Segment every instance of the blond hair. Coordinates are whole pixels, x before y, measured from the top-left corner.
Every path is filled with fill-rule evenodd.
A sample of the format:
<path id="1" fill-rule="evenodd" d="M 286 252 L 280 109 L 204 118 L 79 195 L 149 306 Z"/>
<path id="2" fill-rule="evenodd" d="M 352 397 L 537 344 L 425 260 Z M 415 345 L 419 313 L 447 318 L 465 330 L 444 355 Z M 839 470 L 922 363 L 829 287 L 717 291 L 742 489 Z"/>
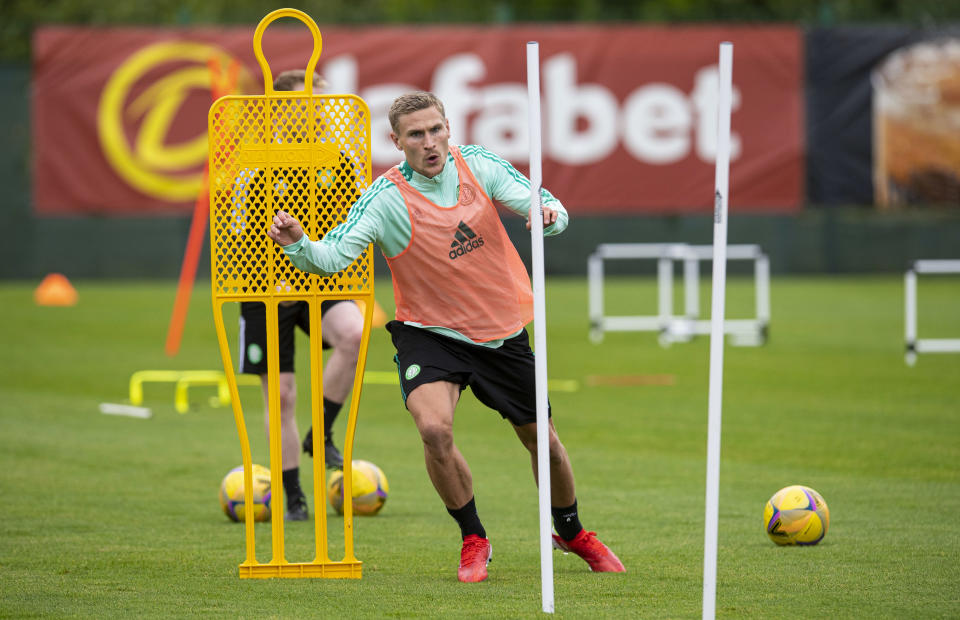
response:
<path id="1" fill-rule="evenodd" d="M 293 91 L 295 86 L 301 83 L 306 84 L 306 70 L 298 69 L 282 71 L 274 80 L 273 87 L 275 91 Z M 318 74 L 314 71 L 312 83 L 315 93 L 326 86 L 326 81 Z"/>
<path id="2" fill-rule="evenodd" d="M 395 99 L 390 108 L 388 115 L 389 121 L 394 132 L 398 130 L 398 123 L 401 116 L 422 110 L 432 106 L 436 108 L 445 119 L 445 112 L 443 104 L 433 93 L 423 91 L 415 91 L 400 96 Z"/>

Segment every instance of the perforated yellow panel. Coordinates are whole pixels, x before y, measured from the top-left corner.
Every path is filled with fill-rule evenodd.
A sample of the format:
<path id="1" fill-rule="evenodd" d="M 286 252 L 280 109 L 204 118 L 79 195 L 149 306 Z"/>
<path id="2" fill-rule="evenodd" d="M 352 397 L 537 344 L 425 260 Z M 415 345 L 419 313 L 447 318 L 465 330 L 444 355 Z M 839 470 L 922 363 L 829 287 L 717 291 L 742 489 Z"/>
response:
<path id="1" fill-rule="evenodd" d="M 370 113 L 363 99 L 350 95 L 313 95 L 285 93 L 279 95 L 220 98 L 212 107 L 209 115 L 210 153 L 211 256 L 214 297 L 244 300 L 311 295 L 352 298 L 372 290 L 373 268 L 371 247 L 364 251 L 346 270 L 332 276 L 318 276 L 297 270 L 266 234 L 276 212 L 282 209 L 299 219 L 310 239 L 318 239 L 346 219 L 349 208 L 370 183 Z"/>
<path id="2" fill-rule="evenodd" d="M 315 435 L 313 464 L 315 555 L 309 562 L 289 562 L 285 555 L 279 380 L 278 304 L 285 300 L 306 300 L 309 308 L 311 424 L 318 429 L 322 423 L 323 397 L 323 372 L 321 300 L 339 298 L 363 300 L 364 323 L 343 445 L 345 495 L 352 496 L 352 453 L 374 306 L 372 245 L 344 270 L 332 276 L 311 275 L 296 269 L 267 234 L 275 213 L 283 209 L 298 219 L 309 237 L 316 240 L 347 219 L 348 210 L 371 182 L 369 109 L 363 100 L 351 95 L 315 95 L 309 82 L 298 92 L 275 92 L 271 71 L 262 53 L 262 35 L 268 25 L 283 16 L 301 20 L 312 32 L 315 46 L 304 73 L 312 76 L 322 48 L 321 38 L 316 23 L 297 9 L 277 9 L 262 19 L 254 34 L 254 51 L 264 74 L 264 96 L 228 96 L 215 101 L 208 117 L 211 263 L 211 279 L 215 326 L 241 446 L 245 494 L 252 495 L 252 455 L 223 316 L 225 302 L 262 301 L 265 305 L 269 443 L 273 514 L 271 525 L 272 560 L 264 564 L 258 561 L 251 503 L 245 521 L 246 557 L 239 567 L 240 578 L 304 577 L 361 578 L 363 563 L 354 556 L 352 503 L 344 504 L 344 555 L 339 561 L 329 558 L 325 498 L 325 458 L 320 435 Z"/>

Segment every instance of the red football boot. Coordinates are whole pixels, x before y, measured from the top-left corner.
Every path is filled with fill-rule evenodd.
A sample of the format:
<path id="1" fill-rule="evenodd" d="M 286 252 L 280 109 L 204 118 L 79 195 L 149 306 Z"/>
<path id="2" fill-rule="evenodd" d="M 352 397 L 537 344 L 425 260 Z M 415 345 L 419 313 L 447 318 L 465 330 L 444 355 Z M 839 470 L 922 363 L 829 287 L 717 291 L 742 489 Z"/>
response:
<path id="1" fill-rule="evenodd" d="M 592 571 L 597 572 L 625 572 L 624 566 L 614 553 L 596 537 L 596 533 L 581 530 L 574 539 L 567 541 L 557 535 L 553 534 L 554 547 L 567 553 L 572 552 L 586 561 Z"/>
<path id="2" fill-rule="evenodd" d="M 492 557 L 492 547 L 488 539 L 471 533 L 463 541 L 460 563 L 458 569 L 458 581 L 469 583 L 483 581 L 488 577 L 487 565 Z"/>

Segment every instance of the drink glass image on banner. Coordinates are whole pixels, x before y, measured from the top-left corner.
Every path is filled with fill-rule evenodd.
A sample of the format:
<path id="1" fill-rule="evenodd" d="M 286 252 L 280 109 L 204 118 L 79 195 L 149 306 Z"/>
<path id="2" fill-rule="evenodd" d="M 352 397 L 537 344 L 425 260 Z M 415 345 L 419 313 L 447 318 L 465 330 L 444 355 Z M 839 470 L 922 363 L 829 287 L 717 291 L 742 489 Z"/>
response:
<path id="1" fill-rule="evenodd" d="M 921 42 L 898 50 L 885 59 L 871 75 L 874 93 L 873 126 L 875 200 L 880 207 L 893 207 L 911 204 L 943 204 L 960 206 L 960 112 L 960 38 L 951 38 Z"/>

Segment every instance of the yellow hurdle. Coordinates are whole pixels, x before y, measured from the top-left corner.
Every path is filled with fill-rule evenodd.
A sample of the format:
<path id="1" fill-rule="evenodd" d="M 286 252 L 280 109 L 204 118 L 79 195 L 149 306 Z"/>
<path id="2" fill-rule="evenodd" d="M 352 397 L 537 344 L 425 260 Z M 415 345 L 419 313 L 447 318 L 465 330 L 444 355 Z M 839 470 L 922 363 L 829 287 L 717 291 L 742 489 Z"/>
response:
<path id="1" fill-rule="evenodd" d="M 252 464 L 251 453 L 223 319 L 224 302 L 256 301 L 265 303 L 267 320 L 270 458 L 273 516 L 272 523 L 272 560 L 261 564 L 256 558 L 252 503 L 246 504 L 246 559 L 239 565 L 240 578 L 297 577 L 361 578 L 361 562 L 354 556 L 352 503 L 344 502 L 344 557 L 336 562 L 328 557 L 323 432 L 315 432 L 313 470 L 316 556 L 311 562 L 288 562 L 285 557 L 279 391 L 278 303 L 290 300 L 304 300 L 310 304 L 312 421 L 314 429 L 322 429 L 322 342 L 320 303 L 332 299 L 362 300 L 365 321 L 344 443 L 344 496 L 352 497 L 352 454 L 363 375 L 375 303 L 372 246 L 368 247 L 349 268 L 328 277 L 299 272 L 266 235 L 275 213 L 282 208 L 300 220 L 308 237 L 317 239 L 345 220 L 350 205 L 371 182 L 370 113 L 365 101 L 353 95 L 313 95 L 312 76 L 322 48 L 320 31 L 312 18 L 295 9 L 279 9 L 268 14 L 255 29 L 253 48 L 264 75 L 264 96 L 225 96 L 216 101 L 209 110 L 210 230 L 212 298 L 217 335 L 241 445 L 246 497 L 252 497 Z M 315 47 L 306 67 L 307 81 L 303 92 L 274 92 L 272 73 L 262 51 L 262 38 L 267 25 L 284 16 L 298 19 L 311 30 Z"/>
<path id="2" fill-rule="evenodd" d="M 142 370 L 132 373 L 129 383 L 129 400 L 132 405 L 138 406 L 142 405 L 144 397 L 143 390 L 143 384 L 149 382 L 177 382 L 183 377 L 183 371 L 171 370 Z"/>
<path id="3" fill-rule="evenodd" d="M 129 383 L 129 400 L 132 405 L 141 406 L 144 400 L 143 385 L 149 382 L 166 382 L 175 384 L 174 406 L 177 412 L 183 414 L 189 412 L 189 403 L 188 392 L 189 388 L 196 385 L 212 385 L 217 387 L 217 399 L 211 399 L 211 406 L 226 406 L 230 404 L 230 394 L 226 376 L 222 371 L 216 370 L 142 370 L 132 373 Z M 240 385 L 260 386 L 260 378 L 252 375 L 242 375 L 237 378 Z"/>
<path id="4" fill-rule="evenodd" d="M 181 378 L 176 381 L 174 402 L 176 411 L 181 414 L 186 414 L 190 407 L 188 392 L 189 388 L 198 385 L 214 386 L 218 389 L 216 398 L 211 397 L 210 406 L 226 406 L 231 404 L 229 386 L 225 373 L 218 371 L 186 371 Z M 259 377 L 254 375 L 240 375 L 236 377 L 238 386 L 253 386 L 260 387 L 261 381 Z"/>

